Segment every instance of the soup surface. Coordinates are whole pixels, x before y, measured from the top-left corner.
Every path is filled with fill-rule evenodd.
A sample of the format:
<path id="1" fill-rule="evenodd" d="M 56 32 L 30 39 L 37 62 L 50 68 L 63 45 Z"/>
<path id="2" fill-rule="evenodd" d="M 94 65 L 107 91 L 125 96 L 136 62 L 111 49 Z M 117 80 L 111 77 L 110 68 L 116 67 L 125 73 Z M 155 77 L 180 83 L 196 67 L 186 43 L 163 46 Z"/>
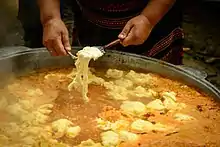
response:
<path id="1" fill-rule="evenodd" d="M 89 102 L 85 103 L 80 92 L 76 85 L 72 91 L 68 91 L 68 86 L 74 78 L 76 71 L 70 68 L 64 69 L 50 69 L 37 71 L 25 76 L 14 79 L 11 83 L 4 88 L 0 90 L 0 146 L 19 147 L 29 147 L 34 146 L 39 147 L 60 146 L 95 147 L 134 147 L 139 146 L 143 147 L 154 146 L 163 147 L 167 146 L 171 147 L 188 146 L 220 146 L 220 105 L 210 97 L 184 84 L 150 73 L 140 73 L 132 70 L 124 71 L 116 69 L 90 69 L 89 78 L 89 90 L 88 94 Z"/>

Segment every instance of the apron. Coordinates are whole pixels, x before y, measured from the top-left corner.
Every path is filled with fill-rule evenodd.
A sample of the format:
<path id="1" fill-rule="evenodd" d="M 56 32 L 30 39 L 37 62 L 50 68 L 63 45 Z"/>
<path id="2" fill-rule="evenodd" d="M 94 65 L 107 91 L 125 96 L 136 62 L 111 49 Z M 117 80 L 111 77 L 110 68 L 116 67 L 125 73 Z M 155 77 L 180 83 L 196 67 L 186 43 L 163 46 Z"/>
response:
<path id="1" fill-rule="evenodd" d="M 74 41 L 78 41 L 73 45 L 88 46 L 104 45 L 114 40 L 115 40 L 127 22 L 132 18 L 140 14 L 141 11 L 147 6 L 148 0 L 95 0 L 91 1 L 85 0 L 76 0 L 73 7 L 74 15 L 74 27 L 76 31 L 73 31 Z M 181 28 L 182 13 L 181 12 L 181 1 L 177 1 L 176 3 L 170 10 L 154 28 L 151 33 L 147 40 L 141 45 L 124 47 L 119 45 L 111 49 L 143 55 L 163 60 L 169 62 L 173 64 L 182 64 L 183 46 L 182 48 L 183 38 L 183 31 Z M 69 0 L 73 2 L 75 0 Z"/>

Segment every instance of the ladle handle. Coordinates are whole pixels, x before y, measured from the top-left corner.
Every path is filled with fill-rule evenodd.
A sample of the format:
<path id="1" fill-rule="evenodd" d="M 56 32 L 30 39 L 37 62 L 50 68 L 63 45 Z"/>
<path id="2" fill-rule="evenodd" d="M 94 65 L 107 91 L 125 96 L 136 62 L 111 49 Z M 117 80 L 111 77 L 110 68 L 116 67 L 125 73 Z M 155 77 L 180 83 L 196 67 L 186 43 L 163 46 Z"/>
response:
<path id="1" fill-rule="evenodd" d="M 103 47 L 104 49 L 109 48 L 116 45 L 120 43 L 120 39 L 116 39 L 118 40 L 112 41 L 112 42 L 108 44 Z"/>
<path id="2" fill-rule="evenodd" d="M 66 50 L 67 54 L 73 59 L 77 59 L 77 57 L 71 53 L 71 51 Z"/>

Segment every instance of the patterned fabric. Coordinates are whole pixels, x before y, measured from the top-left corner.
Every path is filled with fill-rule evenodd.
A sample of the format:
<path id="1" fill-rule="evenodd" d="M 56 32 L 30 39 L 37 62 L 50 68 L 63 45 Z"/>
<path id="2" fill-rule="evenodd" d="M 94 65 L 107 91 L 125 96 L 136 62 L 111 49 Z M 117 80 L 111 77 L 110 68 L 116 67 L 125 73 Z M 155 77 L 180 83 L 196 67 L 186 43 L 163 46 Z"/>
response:
<path id="1" fill-rule="evenodd" d="M 82 12 L 83 17 L 84 17 L 89 21 L 101 27 L 112 29 L 118 29 L 123 28 L 127 21 L 135 16 L 137 16 L 144 8 L 147 4 L 147 0 L 104 0 L 95 0 L 91 1 L 85 0 L 76 0 Z"/>
<path id="2" fill-rule="evenodd" d="M 91 45 L 89 46 L 98 45 L 104 45 L 116 39 L 118 35 L 128 20 L 137 15 L 144 9 L 147 5 L 148 0 L 95 0 L 91 1 L 85 0 L 61 0 L 63 3 L 63 17 L 71 33 L 73 28 L 69 27 L 71 26 L 74 27 L 74 32 L 69 35 L 74 35 L 73 39 L 74 43 L 72 44 L 82 46 Z M 135 46 L 124 47 L 119 45 L 111 49 L 117 50 L 139 54 L 159 59 L 175 64 L 182 64 L 182 55 L 183 51 L 182 49 L 183 31 L 181 28 L 182 13 L 181 12 L 181 0 L 179 0 L 173 7 L 154 28 L 148 38 L 143 45 Z"/>
<path id="3" fill-rule="evenodd" d="M 152 49 L 147 52 L 146 55 L 151 57 L 156 55 L 157 54 L 161 52 L 170 46 L 172 43 L 181 38 L 183 38 L 183 34 L 184 36 L 182 29 L 178 28 L 175 28 L 169 35 L 165 37 L 153 46 Z"/>

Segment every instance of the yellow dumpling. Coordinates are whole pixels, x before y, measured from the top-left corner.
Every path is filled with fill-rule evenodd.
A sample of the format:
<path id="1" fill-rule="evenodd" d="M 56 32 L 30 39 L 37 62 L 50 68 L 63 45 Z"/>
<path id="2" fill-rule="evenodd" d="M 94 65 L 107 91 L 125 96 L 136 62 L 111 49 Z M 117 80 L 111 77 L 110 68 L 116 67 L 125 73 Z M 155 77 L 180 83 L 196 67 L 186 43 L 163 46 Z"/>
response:
<path id="1" fill-rule="evenodd" d="M 144 104 L 140 102 L 136 101 L 124 101 L 120 107 L 121 110 L 125 113 L 129 115 L 138 116 L 144 115 L 146 112 L 146 108 Z"/>
<path id="2" fill-rule="evenodd" d="M 188 121 L 195 120 L 195 118 L 189 115 L 184 114 L 180 113 L 178 113 L 174 115 L 174 119 L 180 121 Z"/>
<path id="3" fill-rule="evenodd" d="M 140 86 L 149 85 L 151 82 L 152 77 L 148 74 L 138 73 L 136 73 L 136 72 L 132 70 L 124 77 L 130 80 L 135 84 Z"/>
<path id="4" fill-rule="evenodd" d="M 125 130 L 129 128 L 130 122 L 125 120 L 119 120 L 111 124 L 111 129 L 116 132 L 121 130 Z"/>
<path id="5" fill-rule="evenodd" d="M 112 78 L 117 79 L 121 78 L 123 75 L 123 71 L 115 69 L 108 69 L 105 76 L 108 78 Z"/>
<path id="6" fill-rule="evenodd" d="M 158 132 L 164 132 L 171 131 L 175 129 L 175 127 L 170 126 L 159 123 L 157 123 L 153 126 L 152 130 Z"/>
<path id="7" fill-rule="evenodd" d="M 121 78 L 122 79 L 118 79 L 114 81 L 115 85 L 126 88 L 127 89 L 128 88 L 132 88 L 133 86 L 133 82 L 132 81 L 127 79 Z"/>
<path id="8" fill-rule="evenodd" d="M 151 122 L 139 119 L 135 121 L 131 124 L 131 130 L 138 133 L 144 133 L 151 132 L 153 130 L 154 126 Z"/>
<path id="9" fill-rule="evenodd" d="M 109 131 L 101 133 L 101 137 L 102 143 L 104 147 L 118 147 L 116 146 L 120 143 L 119 136 L 118 134 L 112 131 Z"/>
<path id="10" fill-rule="evenodd" d="M 112 99 L 117 100 L 127 100 L 128 98 L 128 90 L 127 92 L 126 88 L 117 86 L 113 87 L 116 89 L 112 90 L 111 90 L 107 92 L 108 96 L 111 96 L 108 98 Z"/>
<path id="11" fill-rule="evenodd" d="M 176 93 L 174 92 L 163 92 L 162 95 L 163 99 L 166 99 L 164 100 L 169 99 L 170 99 L 174 101 L 175 103 L 176 101 Z"/>
<path id="12" fill-rule="evenodd" d="M 79 135 L 80 131 L 81 133 L 81 128 L 78 126 L 74 126 L 76 127 L 69 127 L 66 131 L 66 136 L 70 138 L 74 138 Z"/>
<path id="13" fill-rule="evenodd" d="M 136 87 L 133 91 L 130 92 L 131 97 L 132 96 L 138 97 L 142 98 L 140 97 L 152 98 L 156 97 L 158 95 L 157 92 L 154 91 L 150 89 L 146 90 L 147 89 L 141 86 Z"/>
<path id="14" fill-rule="evenodd" d="M 104 120 L 100 118 L 97 118 L 96 120 L 97 124 L 97 127 L 102 130 L 106 131 L 111 129 L 112 125 L 113 124 L 109 121 Z"/>
<path id="15" fill-rule="evenodd" d="M 165 107 L 163 103 L 160 99 L 156 99 L 156 100 L 149 102 L 146 106 L 147 109 L 161 111 L 165 109 Z"/>
<path id="16" fill-rule="evenodd" d="M 137 134 L 126 131 L 120 131 L 119 134 L 120 141 L 125 142 L 130 142 L 138 140 L 138 135 Z"/>
<path id="17" fill-rule="evenodd" d="M 93 140 L 89 139 L 85 141 L 82 141 L 80 145 L 76 146 L 79 147 L 104 147 L 100 144 L 102 143 L 95 143 Z"/>
<path id="18" fill-rule="evenodd" d="M 72 125 L 74 124 L 70 121 L 66 119 L 60 119 L 58 120 L 57 120 L 53 122 L 52 123 L 52 129 L 55 133 L 55 137 L 59 138 L 64 136 L 66 132 L 67 129 Z"/>

